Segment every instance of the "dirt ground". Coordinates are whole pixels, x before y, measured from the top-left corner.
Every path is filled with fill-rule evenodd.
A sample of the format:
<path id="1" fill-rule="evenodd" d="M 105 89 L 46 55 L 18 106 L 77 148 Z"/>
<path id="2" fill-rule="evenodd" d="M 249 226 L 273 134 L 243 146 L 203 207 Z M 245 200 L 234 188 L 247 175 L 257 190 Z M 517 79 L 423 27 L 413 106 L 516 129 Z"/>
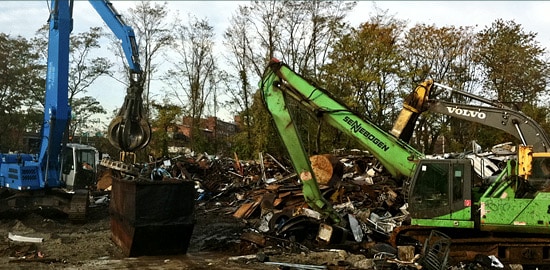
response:
<path id="1" fill-rule="evenodd" d="M 239 256 L 239 237 L 245 224 L 231 216 L 226 209 L 218 207 L 213 210 L 197 207 L 197 220 L 190 244 L 188 254 L 181 255 L 127 258 L 122 251 L 111 239 L 109 212 L 107 203 L 90 208 L 87 222 L 83 224 L 72 224 L 64 216 L 53 213 L 40 212 L 26 213 L 10 213 L 3 216 L 0 220 L 0 255 L 0 269 L 275 269 L 261 263 L 256 264 L 247 262 L 231 261 L 230 257 Z M 44 239 L 41 243 L 15 242 L 7 237 L 10 233 L 14 235 L 38 238 Z"/>
<path id="2" fill-rule="evenodd" d="M 109 209 L 107 204 L 95 205 L 90 209 L 87 222 L 83 224 L 72 224 L 65 216 L 44 212 L 22 213 L 9 213 L 0 219 L 0 264 L 0 269 L 230 269 L 283 269 L 286 264 L 333 265 L 327 269 L 357 269 L 353 267 L 338 268 L 337 264 L 353 257 L 341 253 L 332 251 L 310 254 L 297 254 L 287 253 L 275 247 L 270 251 L 262 251 L 250 248 L 250 244 L 243 244 L 240 238 L 243 231 L 251 226 L 244 221 L 233 217 L 234 207 L 213 202 L 197 204 L 196 209 L 196 222 L 187 255 L 156 256 L 131 258 L 126 257 L 121 250 L 111 239 Z M 14 235 L 44 239 L 41 243 L 16 242 L 7 238 L 10 233 Z M 260 262 L 257 258 L 270 262 Z"/>
<path id="3" fill-rule="evenodd" d="M 196 222 L 187 254 L 160 256 L 126 257 L 123 252 L 111 239 L 109 208 L 106 203 L 90 208 L 87 222 L 83 224 L 73 224 L 64 216 L 54 215 L 50 212 L 16 213 L 0 216 L 0 254 L 0 269 L 174 269 L 212 269 L 217 270 L 226 269 L 230 270 L 245 269 L 255 270 L 266 269 L 326 269 L 330 270 L 365 269 L 398 269 L 395 265 L 391 268 L 384 260 L 376 259 L 360 254 L 352 254 L 340 249 L 314 250 L 300 250 L 300 246 L 280 245 L 261 248 L 241 239 L 241 235 L 257 225 L 255 221 L 233 218 L 236 207 L 229 204 L 211 201 L 196 204 Z M 44 239 L 41 243 L 18 242 L 9 239 L 9 233 L 14 235 Z M 466 268 L 470 269 L 485 269 L 483 268 Z"/>

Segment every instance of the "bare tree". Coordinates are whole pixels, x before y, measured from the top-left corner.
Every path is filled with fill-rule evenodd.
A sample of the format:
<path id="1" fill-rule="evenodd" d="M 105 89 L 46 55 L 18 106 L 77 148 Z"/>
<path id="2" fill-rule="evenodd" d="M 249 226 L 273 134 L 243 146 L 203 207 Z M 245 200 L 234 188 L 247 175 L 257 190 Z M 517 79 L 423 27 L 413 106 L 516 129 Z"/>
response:
<path id="1" fill-rule="evenodd" d="M 244 116 L 242 120 L 247 134 L 247 139 L 250 140 L 251 136 L 249 127 L 251 123 L 250 108 L 252 96 L 252 87 L 250 83 L 250 79 L 252 72 L 252 59 L 250 58 L 252 47 L 250 40 L 251 29 L 250 28 L 250 8 L 246 6 L 239 6 L 238 11 L 230 18 L 230 25 L 224 33 L 224 44 L 227 49 L 228 55 L 227 55 L 229 67 L 237 71 L 235 75 L 228 74 L 225 80 L 227 91 L 231 98 L 228 103 Z M 233 87 L 235 85 L 241 87 Z"/>
<path id="2" fill-rule="evenodd" d="M 281 38 L 281 31 L 280 27 L 281 19 L 284 15 L 284 1 L 269 0 L 271 1 L 254 1 L 250 8 L 251 15 L 250 13 L 251 26 L 254 30 L 250 36 L 250 41 L 257 46 L 252 48 L 250 57 L 254 60 L 251 63 L 256 76 L 261 77 L 265 66 L 271 58 L 275 57 L 280 42 L 284 42 Z"/>
<path id="3" fill-rule="evenodd" d="M 343 35 L 343 30 L 347 28 L 347 24 L 343 21 L 347 13 L 355 7 L 356 3 L 347 1 L 326 1 L 314 0 L 312 1 L 284 1 L 284 14 L 279 25 L 281 29 L 281 36 L 286 38 L 279 43 L 278 49 L 281 54 L 281 59 L 293 68 L 309 78 L 318 80 L 320 66 L 326 63 L 332 43 L 331 41 L 338 38 Z"/>
<path id="4" fill-rule="evenodd" d="M 231 18 L 230 25 L 224 33 L 224 41 L 229 53 L 230 78 L 227 82 L 228 93 L 232 95 L 232 104 L 240 110 L 248 142 L 252 139 L 250 132 L 252 123 L 259 125 L 270 125 L 264 121 L 254 121 L 252 120 L 265 118 L 260 110 L 250 110 L 254 95 L 250 85 L 250 81 L 256 81 L 262 76 L 265 66 L 271 58 L 278 58 L 305 76 L 312 79 L 318 79 L 319 68 L 328 58 L 332 40 L 340 36 L 346 26 L 343 21 L 345 14 L 355 6 L 355 2 L 337 1 L 255 1 L 247 6 L 240 6 L 236 13 Z M 298 113 L 297 119 L 306 131 L 306 124 L 315 123 L 309 119 L 300 119 L 308 116 Z M 231 87 L 232 83 L 238 87 Z"/>
<path id="5" fill-rule="evenodd" d="M 431 25 L 420 24 L 409 29 L 401 43 L 404 73 L 402 84 L 402 95 L 408 95 L 418 83 L 428 78 L 468 92 L 476 88 L 476 83 L 479 79 L 472 59 L 474 35 L 471 27 L 438 27 Z M 413 143 L 417 147 L 428 153 L 433 153 L 437 139 L 443 136 L 452 151 L 462 151 L 472 138 L 469 130 L 470 123 L 440 115 L 433 115 L 426 113 L 419 118 Z M 442 95 L 447 93 L 441 89 L 434 88 L 430 98 L 449 98 Z M 463 100 L 456 100 L 462 103 L 467 102 Z"/>
<path id="6" fill-rule="evenodd" d="M 199 130 L 200 120 L 204 115 L 210 96 L 215 94 L 217 87 L 218 78 L 216 73 L 217 68 L 213 52 L 213 45 L 214 33 L 213 28 L 206 19 L 198 19 L 190 14 L 187 24 L 180 24 L 175 28 L 178 34 L 177 39 L 174 45 L 174 49 L 176 56 L 173 61 L 174 67 L 169 70 L 164 77 L 171 90 L 171 94 L 180 101 L 183 106 L 189 108 L 183 110 L 184 115 L 190 116 L 192 120 L 192 124 L 191 143 L 192 147 L 196 147 L 196 132 Z"/>
<path id="7" fill-rule="evenodd" d="M 273 0 L 269 1 L 254 1 L 249 8 L 249 14 L 250 25 L 253 29 L 248 35 L 251 42 L 257 46 L 251 51 L 252 60 L 257 75 L 261 76 L 265 65 L 271 58 L 276 57 L 288 64 L 291 68 L 307 76 L 311 74 L 313 78 L 317 78 L 317 69 L 325 63 L 333 40 L 342 35 L 342 30 L 348 27 L 344 21 L 346 14 L 352 10 L 356 3 L 347 1 L 282 1 Z"/>
<path id="8" fill-rule="evenodd" d="M 141 1 L 136 3 L 135 8 L 130 8 L 124 15 L 127 24 L 132 27 L 135 33 L 140 57 L 140 62 L 143 74 L 141 83 L 143 87 L 143 92 L 145 104 L 145 112 L 149 116 L 152 96 L 151 91 L 151 87 L 154 76 L 158 71 L 159 66 L 163 62 L 158 59 L 165 59 L 160 56 L 169 49 L 174 40 L 174 22 L 168 20 L 169 16 L 169 9 L 166 1 L 162 4 L 146 1 Z M 112 45 L 113 49 L 125 63 L 125 57 L 122 51 L 118 40 L 113 40 Z M 128 80 L 119 80 L 126 84 Z M 126 63 L 124 67 L 125 72 L 128 66 Z"/>
<path id="9" fill-rule="evenodd" d="M 87 89 L 100 77 L 104 75 L 108 75 L 112 76 L 112 71 L 110 70 L 113 65 L 106 57 L 91 57 L 93 50 L 100 48 L 99 39 L 106 34 L 98 27 L 93 27 L 87 32 L 77 34 L 71 37 L 71 56 L 69 78 L 69 103 L 72 108 L 74 117 L 71 121 L 70 128 L 70 135 L 75 136 L 75 131 L 90 128 L 94 123 L 90 122 L 90 117 L 94 114 L 104 114 L 107 112 L 96 99 L 90 96 L 81 96 L 87 93 Z"/>

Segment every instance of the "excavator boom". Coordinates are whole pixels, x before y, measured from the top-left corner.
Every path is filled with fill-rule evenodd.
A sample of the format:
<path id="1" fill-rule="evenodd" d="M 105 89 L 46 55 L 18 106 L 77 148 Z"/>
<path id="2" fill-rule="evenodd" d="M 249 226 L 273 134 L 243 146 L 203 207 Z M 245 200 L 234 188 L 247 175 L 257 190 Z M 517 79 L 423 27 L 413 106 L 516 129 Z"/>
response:
<path id="1" fill-rule="evenodd" d="M 130 83 L 125 97 L 124 102 L 117 115 L 109 124 L 107 136 L 112 145 L 124 152 L 134 152 L 147 146 L 150 141 L 152 133 L 150 125 L 146 118 L 144 113 L 142 96 L 143 90 L 143 84 L 142 71 L 139 58 L 138 47 L 133 29 L 124 22 L 121 16 L 115 9 L 110 1 L 104 0 L 90 0 L 89 2 L 120 41 L 127 61 L 128 66 Z"/>
<path id="2" fill-rule="evenodd" d="M 305 108 L 327 123 L 361 143 L 369 152 L 375 156 L 389 173 L 396 178 L 411 177 L 414 172 L 417 160 L 423 158 L 423 154 L 419 152 L 407 144 L 367 120 L 362 119 L 345 106 L 340 103 L 325 90 L 315 86 L 292 70 L 285 64 L 273 58 L 267 67 L 260 83 L 263 99 L 268 110 L 271 114 L 276 127 L 284 144 L 289 152 L 294 168 L 302 181 L 306 201 L 314 208 L 335 217 L 335 213 L 331 213 L 330 209 L 325 209 L 328 204 L 321 195 L 306 152 L 301 141 L 298 130 L 285 103 L 285 97 L 293 98 Z"/>
<path id="3" fill-rule="evenodd" d="M 410 184 L 408 203 L 412 225 L 396 227 L 390 239 L 394 246 L 411 238 L 424 239 L 435 227 L 439 231 L 450 236 L 452 240 L 451 255 L 471 260 L 469 256 L 473 250 L 490 255 L 498 255 L 506 261 L 549 266 L 548 239 L 548 208 L 550 201 L 548 178 L 550 174 L 550 152 L 534 152 L 535 148 L 542 150 L 548 145 L 548 138 L 538 124 L 518 111 L 470 94 L 465 95 L 488 105 L 483 106 L 455 104 L 428 99 L 433 81 L 422 82 L 405 101 L 404 108 L 390 134 L 369 121 L 362 119 L 324 90 L 307 81 L 283 63 L 273 59 L 268 65 L 260 82 L 262 97 L 303 185 L 304 197 L 310 206 L 336 222 L 341 219 L 321 194 L 299 135 L 299 131 L 285 103 L 286 98 L 292 98 L 320 119 L 360 142 L 395 178 L 406 177 Z M 501 129 L 519 138 L 524 145 L 520 145 L 517 158 L 510 158 L 498 175 L 482 180 L 474 170 L 475 164 L 469 159 L 428 159 L 405 142 L 412 135 L 418 116 L 426 109 Z"/>
<path id="4" fill-rule="evenodd" d="M 476 95 L 446 87 L 430 80 L 427 80 L 420 84 L 409 96 L 405 98 L 403 108 L 392 130 L 392 134 L 407 142 L 412 135 L 418 116 L 424 112 L 429 111 L 457 118 L 495 128 L 503 131 L 514 136 L 524 145 L 532 145 L 535 152 L 546 152 L 550 144 L 550 139 L 541 126 L 534 120 L 522 112 L 503 105 L 503 104 L 485 99 Z M 433 85 L 441 86 L 447 88 L 453 94 L 461 95 L 485 104 L 485 105 L 464 104 L 437 99 L 430 99 Z"/>

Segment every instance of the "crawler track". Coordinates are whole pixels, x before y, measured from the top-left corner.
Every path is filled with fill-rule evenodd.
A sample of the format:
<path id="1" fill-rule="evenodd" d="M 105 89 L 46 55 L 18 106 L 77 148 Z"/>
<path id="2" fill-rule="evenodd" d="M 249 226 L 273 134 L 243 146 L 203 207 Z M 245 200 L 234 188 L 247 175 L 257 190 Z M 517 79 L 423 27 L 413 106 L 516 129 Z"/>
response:
<path id="1" fill-rule="evenodd" d="M 86 190 L 77 190 L 70 201 L 69 207 L 66 211 L 68 215 L 69 220 L 74 223 L 85 223 L 87 216 L 87 212 L 89 205 L 89 192 Z"/>
<path id="2" fill-rule="evenodd" d="M 495 232 L 487 232 L 471 229 L 461 229 L 411 226 L 403 226 L 395 230 L 390 241 L 395 246 L 406 244 L 407 240 L 411 238 L 418 240 L 420 243 L 424 243 L 432 230 L 436 230 L 445 234 L 451 238 L 450 254 L 449 255 L 450 260 L 458 262 L 463 261 L 472 261 L 479 254 L 497 256 L 503 263 L 512 264 L 520 264 L 526 266 L 550 266 L 550 235 L 541 235 Z"/>

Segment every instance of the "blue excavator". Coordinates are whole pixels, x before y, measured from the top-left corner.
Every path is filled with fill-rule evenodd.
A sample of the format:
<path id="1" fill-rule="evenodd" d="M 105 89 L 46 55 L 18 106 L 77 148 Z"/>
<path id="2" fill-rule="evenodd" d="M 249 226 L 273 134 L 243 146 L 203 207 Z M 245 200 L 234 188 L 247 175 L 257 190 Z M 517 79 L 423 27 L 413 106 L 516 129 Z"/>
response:
<path id="1" fill-rule="evenodd" d="M 38 153 L 16 153 L 0 154 L 0 211 L 13 210 L 31 210 L 35 208 L 52 208 L 67 213 L 71 221 L 85 220 L 89 199 L 89 187 L 95 180 L 95 172 L 99 157 L 95 148 L 83 145 L 68 143 L 68 129 L 71 113 L 68 98 L 69 61 L 70 49 L 70 37 L 73 27 L 73 0 L 53 0 L 50 5 L 48 52 L 43 124 L 41 129 L 40 146 Z M 149 143 L 151 136 L 150 125 L 143 115 L 143 104 L 141 95 L 143 91 L 142 74 L 135 35 L 133 29 L 125 23 L 109 1 L 90 0 L 89 2 L 120 41 L 128 63 L 129 76 L 130 82 L 124 102 L 119 112 L 109 125 L 108 138 L 112 145 L 121 151 L 130 153 L 142 149 Z"/>

